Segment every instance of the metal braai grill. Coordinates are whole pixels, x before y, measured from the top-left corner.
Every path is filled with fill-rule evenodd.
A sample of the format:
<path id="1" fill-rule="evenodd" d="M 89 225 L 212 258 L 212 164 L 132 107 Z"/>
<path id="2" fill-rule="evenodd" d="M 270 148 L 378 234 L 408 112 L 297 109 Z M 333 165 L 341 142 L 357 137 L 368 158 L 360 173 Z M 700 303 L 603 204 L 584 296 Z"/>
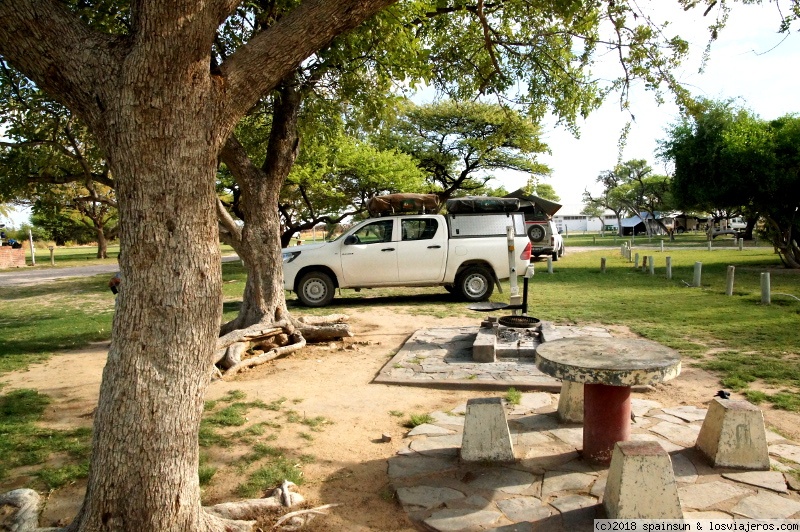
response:
<path id="1" fill-rule="evenodd" d="M 499 324 L 506 327 L 517 328 L 531 328 L 536 326 L 539 324 L 540 320 L 536 318 L 523 315 L 510 315 L 501 317 L 497 320 Z"/>

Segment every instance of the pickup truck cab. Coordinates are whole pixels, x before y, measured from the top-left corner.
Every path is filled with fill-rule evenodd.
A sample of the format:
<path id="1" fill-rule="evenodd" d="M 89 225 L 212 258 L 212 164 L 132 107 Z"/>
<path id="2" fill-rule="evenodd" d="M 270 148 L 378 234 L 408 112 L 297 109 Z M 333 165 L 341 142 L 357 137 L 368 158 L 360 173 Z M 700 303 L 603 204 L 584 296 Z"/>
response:
<path id="1" fill-rule="evenodd" d="M 436 214 L 394 215 L 368 219 L 356 225 L 331 242 L 283 248 L 284 289 L 296 292 L 301 303 L 307 306 L 320 307 L 330 304 L 336 288 L 353 288 L 412 286 L 443 286 L 468 301 L 485 301 L 491 296 L 495 284 L 510 276 L 507 226 L 513 227 L 513 248 L 516 272 L 524 272 L 529 263 L 531 245 L 525 232 L 523 213 L 498 213 L 494 214 Z"/>

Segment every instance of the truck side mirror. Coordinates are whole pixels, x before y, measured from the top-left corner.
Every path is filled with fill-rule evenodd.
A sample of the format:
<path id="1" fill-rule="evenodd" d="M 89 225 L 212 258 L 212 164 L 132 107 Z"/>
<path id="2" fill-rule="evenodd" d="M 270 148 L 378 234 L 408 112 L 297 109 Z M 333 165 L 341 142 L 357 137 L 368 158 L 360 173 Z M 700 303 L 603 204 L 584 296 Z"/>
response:
<path id="1" fill-rule="evenodd" d="M 346 245 L 351 245 L 356 244 L 359 242 L 358 238 L 354 235 L 350 235 L 345 238 L 344 243 Z"/>

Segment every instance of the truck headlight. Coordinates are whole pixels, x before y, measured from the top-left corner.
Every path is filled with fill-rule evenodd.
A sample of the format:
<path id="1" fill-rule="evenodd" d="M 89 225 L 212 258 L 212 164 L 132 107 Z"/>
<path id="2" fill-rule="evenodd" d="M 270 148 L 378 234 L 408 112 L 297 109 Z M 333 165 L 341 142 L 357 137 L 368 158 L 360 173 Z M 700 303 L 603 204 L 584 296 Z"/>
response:
<path id="1" fill-rule="evenodd" d="M 289 263 L 296 259 L 300 254 L 302 252 L 298 251 L 284 251 L 282 254 L 282 259 L 283 263 Z"/>

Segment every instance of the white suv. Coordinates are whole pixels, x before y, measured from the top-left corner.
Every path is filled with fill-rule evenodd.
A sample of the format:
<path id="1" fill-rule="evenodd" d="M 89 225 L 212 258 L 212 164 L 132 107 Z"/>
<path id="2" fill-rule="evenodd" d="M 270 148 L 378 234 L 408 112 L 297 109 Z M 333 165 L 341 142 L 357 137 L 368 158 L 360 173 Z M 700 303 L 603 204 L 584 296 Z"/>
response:
<path id="1" fill-rule="evenodd" d="M 551 220 L 526 220 L 526 231 L 529 238 L 532 243 L 532 255 L 537 257 L 541 255 L 551 255 L 554 262 L 560 259 L 564 254 L 564 249 L 563 238 L 559 233 L 555 223 Z"/>

